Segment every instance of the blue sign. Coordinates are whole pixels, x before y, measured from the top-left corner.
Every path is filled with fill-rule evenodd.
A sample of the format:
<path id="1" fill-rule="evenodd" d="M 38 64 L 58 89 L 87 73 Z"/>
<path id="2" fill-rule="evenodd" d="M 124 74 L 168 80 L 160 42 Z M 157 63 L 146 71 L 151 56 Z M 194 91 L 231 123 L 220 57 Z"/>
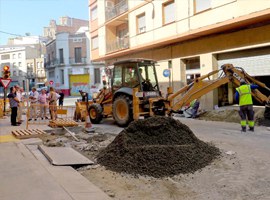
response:
<path id="1" fill-rule="evenodd" d="M 168 69 L 164 69 L 163 74 L 164 77 L 169 77 L 170 75 L 170 70 Z"/>

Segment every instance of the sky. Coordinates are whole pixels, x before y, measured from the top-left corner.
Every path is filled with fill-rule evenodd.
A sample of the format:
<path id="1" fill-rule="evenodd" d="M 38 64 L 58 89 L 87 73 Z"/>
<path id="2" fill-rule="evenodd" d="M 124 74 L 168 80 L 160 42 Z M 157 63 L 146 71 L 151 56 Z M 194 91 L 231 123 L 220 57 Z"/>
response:
<path id="1" fill-rule="evenodd" d="M 32 35 L 43 35 L 43 27 L 47 27 L 51 19 L 55 19 L 58 25 L 59 23 L 59 17 L 64 16 L 68 16 L 72 18 L 76 18 L 81 19 L 88 20 L 89 13 L 88 12 L 88 0 L 0 0 L 0 45 L 5 45 L 8 38 L 16 37 L 18 35 L 25 36 L 26 33 L 30 33 Z"/>

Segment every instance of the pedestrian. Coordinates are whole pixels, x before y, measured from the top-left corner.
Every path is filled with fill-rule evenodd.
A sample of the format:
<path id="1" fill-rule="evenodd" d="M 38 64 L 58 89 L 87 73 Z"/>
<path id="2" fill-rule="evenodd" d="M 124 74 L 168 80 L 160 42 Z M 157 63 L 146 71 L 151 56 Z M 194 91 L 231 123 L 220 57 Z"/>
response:
<path id="1" fill-rule="evenodd" d="M 16 91 L 16 96 L 19 101 L 18 105 L 17 116 L 16 120 L 19 125 L 22 121 L 22 111 L 23 107 L 22 103 L 23 105 L 22 100 L 22 93 L 20 88 L 19 85 L 16 85 L 14 86 Z"/>
<path id="2" fill-rule="evenodd" d="M 41 90 L 41 94 L 39 94 L 38 101 L 40 105 L 40 114 L 41 120 L 45 119 L 43 118 L 48 119 L 47 114 L 47 106 L 48 108 L 47 97 L 46 91 L 47 90 L 43 89 Z"/>
<path id="3" fill-rule="evenodd" d="M 30 113 L 29 113 L 30 115 L 28 121 L 31 121 L 32 119 L 33 117 L 36 122 L 37 118 L 37 107 L 39 106 L 38 104 L 38 100 L 39 94 L 34 86 L 31 91 L 29 96 L 30 102 Z"/>
<path id="4" fill-rule="evenodd" d="M 49 102 L 49 107 L 51 118 L 51 120 L 55 120 L 57 117 L 56 110 L 57 112 L 57 95 L 53 87 L 50 87 L 50 90 L 48 98 Z"/>
<path id="5" fill-rule="evenodd" d="M 59 107 L 62 108 L 63 106 L 64 98 L 64 94 L 62 90 L 59 91 L 59 97 L 60 95 L 59 100 L 59 101 L 58 104 L 59 102 Z"/>
<path id="6" fill-rule="evenodd" d="M 240 111 L 239 109 L 239 114 L 241 118 L 240 125 L 241 123 L 242 132 L 246 132 L 246 131 L 247 119 L 248 121 L 249 131 L 255 132 L 254 131 L 254 124 L 255 126 L 254 119 L 254 114 L 252 96 L 252 90 L 258 88 L 258 85 L 251 84 L 247 84 L 244 79 L 241 79 L 240 82 L 240 87 L 236 88 L 235 98 L 238 103 L 239 101 Z"/>
<path id="7" fill-rule="evenodd" d="M 8 95 L 9 100 L 10 104 L 11 112 L 11 125 L 14 126 L 19 126 L 19 125 L 16 121 L 17 116 L 17 112 L 19 104 L 19 101 L 17 97 L 16 96 L 16 91 L 15 87 L 11 87 L 10 89 L 10 93 Z"/>

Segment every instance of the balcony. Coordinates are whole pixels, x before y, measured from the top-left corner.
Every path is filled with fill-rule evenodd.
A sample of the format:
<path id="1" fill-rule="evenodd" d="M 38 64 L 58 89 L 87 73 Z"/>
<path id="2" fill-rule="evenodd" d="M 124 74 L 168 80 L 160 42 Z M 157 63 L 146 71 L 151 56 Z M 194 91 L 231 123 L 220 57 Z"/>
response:
<path id="1" fill-rule="evenodd" d="M 35 77 L 40 78 L 46 78 L 46 73 L 37 73 L 37 76 Z"/>
<path id="2" fill-rule="evenodd" d="M 128 11 L 128 2 L 127 0 L 123 0 L 121 1 L 115 5 L 114 6 L 110 4 L 106 4 L 105 11 L 105 18 L 106 22 L 118 16 L 127 11 Z"/>
<path id="3" fill-rule="evenodd" d="M 87 64 L 87 58 L 85 57 L 80 58 L 82 59 L 69 58 L 69 64 L 72 65 L 83 65 Z"/>
<path id="4" fill-rule="evenodd" d="M 52 68 L 60 65 L 61 66 L 65 65 L 66 64 L 62 62 L 61 64 L 60 60 L 55 58 L 55 59 L 52 60 L 45 63 L 45 68 Z"/>
<path id="5" fill-rule="evenodd" d="M 130 48 L 129 47 L 129 37 L 126 37 L 122 38 L 117 38 L 115 41 L 109 42 L 106 44 L 106 53 L 109 53 L 117 51 L 124 49 Z"/>

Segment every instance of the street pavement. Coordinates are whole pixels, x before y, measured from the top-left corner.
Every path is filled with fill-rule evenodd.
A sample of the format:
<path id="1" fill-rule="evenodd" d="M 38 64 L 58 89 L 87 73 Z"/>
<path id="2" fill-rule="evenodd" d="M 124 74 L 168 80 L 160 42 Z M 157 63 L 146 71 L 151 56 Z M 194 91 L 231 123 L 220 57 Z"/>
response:
<path id="1" fill-rule="evenodd" d="M 111 199 L 103 191 L 90 182 L 74 169 L 68 166 L 52 166 L 37 148 L 41 141 L 37 139 L 17 140 L 11 135 L 11 131 L 17 129 L 26 129 L 25 120 L 20 127 L 15 127 L 10 125 L 10 117 L 6 116 L 4 119 L 0 119 L 0 200 L 91 200 L 102 200 Z M 225 142 L 229 144 L 235 143 L 235 146 L 230 145 L 232 151 L 240 151 L 237 147 L 237 141 L 243 141 L 251 147 L 255 149 L 262 149 L 262 151 L 270 152 L 270 148 L 269 144 L 270 138 L 270 132 L 268 127 L 255 127 L 255 133 L 248 132 L 244 134 L 240 130 L 240 125 L 237 123 L 232 123 L 205 121 L 175 117 L 183 123 L 189 126 L 194 133 L 201 139 L 205 141 L 217 143 L 221 145 Z M 119 133 L 122 129 L 116 126 L 112 119 L 106 119 L 103 124 L 93 126 L 107 129 L 111 132 Z M 64 105 L 73 105 L 77 98 L 65 98 Z M 51 128 L 46 125 L 32 125 L 31 128 L 37 128 L 43 130 L 47 130 Z"/>
<path id="2" fill-rule="evenodd" d="M 21 126 L 10 126 L 10 117 L 6 117 L 0 120 L 0 200 L 91 200 L 89 199 L 98 200 L 105 200 L 110 199 L 103 191 L 90 182 L 79 173 L 71 167 L 67 166 L 52 166 L 49 162 L 37 148 L 37 145 L 41 143 L 41 139 L 36 139 L 16 140 L 11 134 L 11 130 L 25 129 L 25 120 Z M 33 126 L 32 124 L 31 128 L 37 128 L 42 130 L 46 129 L 50 129 L 48 126 L 44 125 Z"/>

